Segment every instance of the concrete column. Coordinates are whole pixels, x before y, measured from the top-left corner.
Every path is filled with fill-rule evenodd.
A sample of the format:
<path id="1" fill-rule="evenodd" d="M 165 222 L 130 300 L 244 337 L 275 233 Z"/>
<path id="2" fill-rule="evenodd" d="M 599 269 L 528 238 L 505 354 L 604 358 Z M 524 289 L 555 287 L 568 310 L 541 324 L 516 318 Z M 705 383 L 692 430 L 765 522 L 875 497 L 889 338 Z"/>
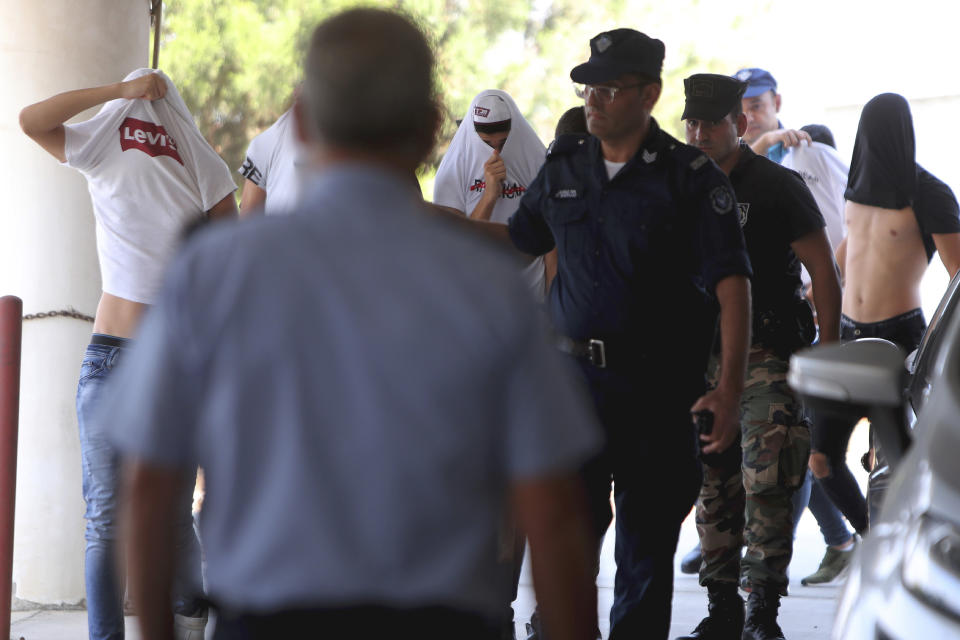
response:
<path id="1" fill-rule="evenodd" d="M 92 316 L 101 290 L 95 246 L 94 219 L 84 178 L 77 171 L 63 167 L 19 131 L 18 114 L 22 107 L 62 91 L 118 81 L 131 70 L 148 65 L 149 21 L 148 0 L 44 0 L 40 1 L 0 0 L 0 75 L 4 85 L 0 95 L 0 169 L 8 198 L 0 209 L 0 295 L 13 294 L 23 299 L 25 314 L 72 308 Z M 15 600 L 50 605 L 76 605 L 84 599 L 83 565 L 84 531 L 80 457 L 74 404 L 79 365 L 93 325 L 70 317 L 26 321 L 23 330 L 19 456 L 13 579 Z M 77 117 L 80 121 L 96 113 L 92 110 Z"/>

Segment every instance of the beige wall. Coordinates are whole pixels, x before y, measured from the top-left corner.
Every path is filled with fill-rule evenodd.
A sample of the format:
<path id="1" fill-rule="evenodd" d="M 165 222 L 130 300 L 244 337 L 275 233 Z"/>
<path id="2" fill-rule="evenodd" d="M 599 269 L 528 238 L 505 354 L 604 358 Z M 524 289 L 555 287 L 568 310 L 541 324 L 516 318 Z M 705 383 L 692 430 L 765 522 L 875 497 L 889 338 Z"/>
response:
<path id="1" fill-rule="evenodd" d="M 19 131 L 18 114 L 21 107 L 62 91 L 116 81 L 133 69 L 148 65 L 149 14 L 147 0 L 0 0 L 0 75 L 4 85 L 0 95 L 0 168 L 8 197 L 0 209 L 0 295 L 12 294 L 23 298 L 25 314 L 71 307 L 92 316 L 101 286 L 94 241 L 94 221 L 84 179 L 78 172 L 62 167 Z M 80 361 L 91 330 L 89 322 L 58 318 L 24 322 L 23 356 L 14 565 L 15 598 L 48 605 L 79 603 L 83 598 L 83 504 L 80 485 L 80 459 L 74 403 Z"/>

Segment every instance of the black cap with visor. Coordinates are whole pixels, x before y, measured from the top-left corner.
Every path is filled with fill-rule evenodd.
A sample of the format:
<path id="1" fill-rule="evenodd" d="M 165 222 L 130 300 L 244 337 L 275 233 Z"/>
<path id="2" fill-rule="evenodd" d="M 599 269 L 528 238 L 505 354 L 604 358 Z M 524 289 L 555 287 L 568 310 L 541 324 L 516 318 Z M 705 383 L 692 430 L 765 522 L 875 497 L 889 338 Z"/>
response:
<path id="1" fill-rule="evenodd" d="M 739 104 L 748 85 L 738 80 L 725 75 L 713 74 L 696 74 L 684 79 L 684 85 L 686 102 L 681 120 L 693 119 L 711 122 L 719 122 Z"/>
<path id="2" fill-rule="evenodd" d="M 575 83 L 593 85 L 610 82 L 627 73 L 638 73 L 659 81 L 661 74 L 665 49 L 664 43 L 635 30 L 626 28 L 622 28 L 598 34 L 590 42 L 591 54 L 589 60 L 573 68 L 569 75 Z"/>

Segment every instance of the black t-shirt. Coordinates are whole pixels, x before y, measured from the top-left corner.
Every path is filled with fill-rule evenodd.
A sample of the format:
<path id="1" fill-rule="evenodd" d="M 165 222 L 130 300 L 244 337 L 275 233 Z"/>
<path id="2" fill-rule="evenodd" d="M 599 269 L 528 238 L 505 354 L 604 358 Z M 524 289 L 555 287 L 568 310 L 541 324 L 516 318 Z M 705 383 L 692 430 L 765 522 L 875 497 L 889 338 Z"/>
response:
<path id="1" fill-rule="evenodd" d="M 917 164 L 917 189 L 913 205 L 915 215 L 918 223 L 929 263 L 936 249 L 932 234 L 960 233 L 960 211 L 957 200 L 949 186 L 931 174 L 921 166 Z"/>
<path id="2" fill-rule="evenodd" d="M 789 309 L 792 302 L 801 294 L 801 265 L 790 244 L 808 234 L 824 228 L 825 223 L 814 198 L 800 175 L 756 154 L 746 145 L 741 143 L 739 161 L 729 175 L 737 197 L 740 220 L 753 270 L 751 282 L 754 318 L 758 318 L 763 312 L 771 310 L 779 311 Z"/>

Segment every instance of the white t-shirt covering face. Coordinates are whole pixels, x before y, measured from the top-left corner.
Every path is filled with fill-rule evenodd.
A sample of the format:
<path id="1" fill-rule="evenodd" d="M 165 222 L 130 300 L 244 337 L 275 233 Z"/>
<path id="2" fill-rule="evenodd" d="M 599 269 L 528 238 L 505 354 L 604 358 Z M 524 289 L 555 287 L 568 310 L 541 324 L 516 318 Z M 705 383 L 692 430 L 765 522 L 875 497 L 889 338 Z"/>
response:
<path id="1" fill-rule="evenodd" d="M 299 201 L 307 178 L 307 164 L 303 147 L 297 139 L 292 108 L 284 113 L 276 122 L 251 140 L 243 165 L 238 172 L 266 192 L 265 213 L 269 215 L 286 213 L 292 210 Z"/>
<path id="2" fill-rule="evenodd" d="M 483 166 L 494 150 L 480 138 L 474 127 L 474 112 L 478 99 L 492 94 L 501 98 L 509 108 L 511 116 L 511 130 L 500 153 L 506 167 L 507 176 L 490 218 L 492 222 L 506 223 L 516 210 L 527 187 L 534 179 L 545 161 L 546 149 L 531 126 L 523 117 L 512 98 L 505 92 L 497 90 L 486 90 L 475 96 L 438 168 L 434 185 L 434 203 L 456 209 L 468 215 L 476 208 L 486 187 Z M 539 300 L 543 300 L 545 285 L 543 260 L 538 258 L 523 270 L 523 276 Z"/>
<path id="3" fill-rule="evenodd" d="M 97 246 L 104 292 L 139 303 L 152 304 L 159 289 L 165 267 L 180 241 L 184 229 L 236 189 L 228 167 L 201 135 L 174 85 L 164 73 L 158 72 L 167 83 L 167 94 L 157 101 L 116 99 L 104 104 L 96 116 L 84 122 L 65 125 L 65 147 L 66 165 L 77 169 L 86 177 L 96 219 Z M 125 81 L 154 71 L 150 69 L 140 69 L 128 75 Z"/>

